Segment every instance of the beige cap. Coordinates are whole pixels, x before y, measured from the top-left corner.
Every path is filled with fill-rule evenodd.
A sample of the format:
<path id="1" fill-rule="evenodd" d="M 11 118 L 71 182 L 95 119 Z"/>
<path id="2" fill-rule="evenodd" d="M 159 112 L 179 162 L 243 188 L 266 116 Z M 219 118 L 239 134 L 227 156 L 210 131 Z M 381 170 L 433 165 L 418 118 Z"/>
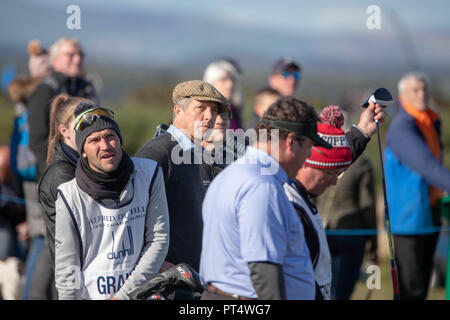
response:
<path id="1" fill-rule="evenodd" d="M 180 83 L 174 88 L 172 97 L 173 99 L 173 103 L 176 104 L 181 100 L 185 98 L 191 98 L 200 101 L 210 101 L 219 103 L 219 113 L 225 113 L 229 111 L 229 102 L 215 87 L 208 83 L 200 80 L 193 80 Z"/>

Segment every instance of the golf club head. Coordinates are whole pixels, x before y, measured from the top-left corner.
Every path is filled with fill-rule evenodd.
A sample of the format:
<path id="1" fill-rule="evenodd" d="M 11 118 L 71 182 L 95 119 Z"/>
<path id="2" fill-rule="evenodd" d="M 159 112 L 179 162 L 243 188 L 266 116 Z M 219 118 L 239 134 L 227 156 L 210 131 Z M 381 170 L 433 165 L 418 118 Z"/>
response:
<path id="1" fill-rule="evenodd" d="M 369 104 L 370 100 L 377 104 L 381 105 L 384 109 L 393 103 L 393 98 L 391 94 L 387 89 L 383 88 L 378 88 L 366 99 L 362 105 L 362 108 L 367 108 Z"/>

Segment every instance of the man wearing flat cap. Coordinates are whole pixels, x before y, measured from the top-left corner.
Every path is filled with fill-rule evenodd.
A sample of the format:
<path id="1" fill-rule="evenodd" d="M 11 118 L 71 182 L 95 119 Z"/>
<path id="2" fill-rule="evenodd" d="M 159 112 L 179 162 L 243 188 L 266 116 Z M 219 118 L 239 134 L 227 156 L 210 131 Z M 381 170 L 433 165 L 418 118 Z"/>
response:
<path id="1" fill-rule="evenodd" d="M 201 161 L 195 161 L 197 156 L 195 151 L 201 150 L 200 142 L 213 127 L 217 114 L 228 112 L 229 104 L 225 97 L 221 95 L 218 90 L 208 83 L 198 80 L 193 80 L 180 83 L 173 89 L 173 121 L 166 132 L 150 140 L 136 153 L 136 157 L 148 158 L 158 162 L 163 171 L 166 188 L 170 221 L 170 243 L 169 250 L 163 269 L 167 268 L 175 264 L 186 262 L 198 272 L 199 268 L 202 239 L 202 230 L 203 226 L 201 212 L 203 198 L 205 192 L 201 177 L 200 166 Z"/>

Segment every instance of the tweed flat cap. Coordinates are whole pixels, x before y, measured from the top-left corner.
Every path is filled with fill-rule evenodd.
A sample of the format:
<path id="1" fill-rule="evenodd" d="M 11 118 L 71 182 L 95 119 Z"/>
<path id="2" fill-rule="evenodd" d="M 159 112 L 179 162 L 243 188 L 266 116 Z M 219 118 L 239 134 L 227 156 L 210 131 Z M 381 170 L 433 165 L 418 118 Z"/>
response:
<path id="1" fill-rule="evenodd" d="M 172 97 L 174 105 L 184 98 L 191 98 L 200 101 L 210 101 L 219 103 L 219 113 L 227 113 L 230 109 L 228 100 L 218 91 L 215 87 L 208 83 L 200 80 L 193 80 L 180 83 L 174 88 Z"/>

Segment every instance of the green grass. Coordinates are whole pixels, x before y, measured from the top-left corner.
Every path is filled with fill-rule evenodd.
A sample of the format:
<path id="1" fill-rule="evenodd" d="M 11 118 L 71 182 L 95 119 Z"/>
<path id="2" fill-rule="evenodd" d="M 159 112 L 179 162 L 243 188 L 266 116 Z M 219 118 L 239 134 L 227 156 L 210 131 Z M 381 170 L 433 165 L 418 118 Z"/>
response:
<path id="1" fill-rule="evenodd" d="M 170 106 L 166 107 L 158 106 L 160 107 L 144 107 L 137 105 L 129 105 L 125 107 L 114 108 L 116 118 L 121 130 L 124 142 L 124 150 L 132 157 L 139 149 L 142 146 L 153 137 L 157 126 L 162 123 L 169 124 L 172 117 L 172 109 Z"/>
<path id="2" fill-rule="evenodd" d="M 387 247 L 387 237 L 386 233 L 382 233 L 379 237 L 379 265 L 381 274 L 380 289 L 368 289 L 366 282 L 360 279 L 357 283 L 350 300 L 393 300 L 393 288 L 391 275 L 390 260 Z M 441 287 L 429 288 L 427 300 L 445 300 L 445 288 Z M 361 269 L 366 271 L 369 264 L 370 264 L 365 256 Z"/>
<path id="3" fill-rule="evenodd" d="M 14 116 L 14 105 L 4 94 L 0 94 L 0 144 L 9 144 L 10 139 L 13 126 Z"/>
<path id="4" fill-rule="evenodd" d="M 368 300 L 393 300 L 393 290 L 390 267 L 390 261 L 387 256 L 380 259 L 379 265 L 381 272 L 381 289 L 375 289 L 369 290 L 365 282 L 361 280 L 357 282 L 355 288 L 351 297 L 351 300 L 366 300 L 368 297 Z M 439 287 L 430 288 L 428 292 L 427 300 L 445 300 L 445 288 Z"/>
<path id="5" fill-rule="evenodd" d="M 112 108 L 115 112 L 117 121 L 121 129 L 124 141 L 124 148 L 131 156 L 152 137 L 157 126 L 161 123 L 169 124 L 172 117 L 172 107 L 169 102 L 162 102 L 162 98 L 156 100 L 146 99 L 152 97 L 152 93 L 148 92 L 144 99 L 136 99 L 136 97 L 129 97 L 121 101 L 104 101 L 104 105 Z M 380 245 L 381 289 L 372 289 L 371 300 L 391 300 L 393 296 L 388 252 L 385 246 Z M 14 105 L 4 94 L 0 92 L 0 144 L 8 144 L 12 128 L 14 116 Z M 444 165 L 450 169 L 450 107 L 450 101 L 440 103 L 442 126 L 442 139 L 445 151 L 444 156 Z M 380 173 L 377 139 L 375 135 L 367 148 L 366 153 L 373 162 L 375 172 Z M 368 292 L 365 282 L 358 282 L 351 299 L 364 300 Z M 445 288 L 431 288 L 427 299 L 442 300 L 445 296 Z M 248 119 L 251 115 L 251 110 L 254 100 L 254 96 L 247 96 L 244 120 Z M 378 199 L 381 194 L 381 175 L 376 173 Z M 383 145 L 389 123 L 385 123 L 382 128 L 381 135 Z M 316 106 L 324 105 L 322 100 L 312 100 L 308 102 Z M 379 239 L 386 239 L 384 235 Z"/>

